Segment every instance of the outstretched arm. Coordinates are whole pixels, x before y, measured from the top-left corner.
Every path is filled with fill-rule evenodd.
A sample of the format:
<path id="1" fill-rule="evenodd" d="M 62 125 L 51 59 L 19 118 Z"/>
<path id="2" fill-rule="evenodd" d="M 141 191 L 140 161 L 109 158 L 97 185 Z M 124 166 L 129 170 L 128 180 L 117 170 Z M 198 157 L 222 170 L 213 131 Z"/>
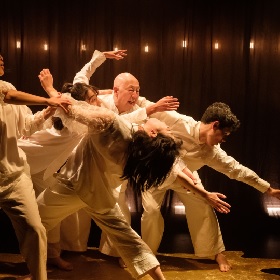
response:
<path id="1" fill-rule="evenodd" d="M 154 103 L 146 100 L 146 98 L 144 102 L 142 97 L 141 100 L 138 105 L 140 108 L 132 112 L 123 114 L 121 116 L 131 122 L 139 123 L 145 120 L 152 114 L 156 112 L 161 112 L 172 111 L 174 112 L 179 107 L 179 103 L 177 98 L 175 98 L 172 96 L 168 96 L 161 98 L 158 102 Z"/>
<path id="2" fill-rule="evenodd" d="M 100 65 L 104 62 L 105 62 L 106 58 L 119 60 L 124 58 L 127 54 L 126 55 L 126 50 L 110 51 L 101 52 L 97 50 L 95 50 L 91 59 L 88 63 L 86 63 L 82 69 L 77 73 L 76 74 L 73 81 L 73 84 L 80 82 L 84 83 L 89 84 L 90 79 L 93 74 Z"/>
<path id="3" fill-rule="evenodd" d="M 269 187 L 267 191 L 264 193 L 266 193 L 271 196 L 278 198 L 280 201 L 280 189 L 276 189 L 271 187 Z"/>
<path id="4" fill-rule="evenodd" d="M 185 188 L 205 198 L 209 205 L 210 205 L 219 212 L 222 213 L 229 213 L 230 211 L 230 205 L 224 201 L 219 198 L 224 198 L 225 200 L 226 196 L 220 193 L 213 192 L 209 192 L 204 189 L 199 187 L 199 185 L 195 185 L 190 177 L 186 175 L 183 171 L 179 171 L 176 181 L 176 182 L 183 186 Z"/>
<path id="5" fill-rule="evenodd" d="M 177 98 L 175 98 L 172 96 L 166 96 L 157 101 L 157 102 L 147 106 L 146 109 L 147 115 L 150 116 L 150 115 L 158 112 L 169 111 L 177 110 L 179 106 L 179 102 Z"/>
<path id="6" fill-rule="evenodd" d="M 47 98 L 39 96 L 34 95 L 20 91 L 14 90 L 9 90 L 5 92 L 3 90 L 2 92 L 4 95 L 4 102 L 6 103 L 18 105 L 45 105 L 53 107 L 61 107 L 65 112 L 69 111 L 67 109 L 71 102 L 69 99 L 60 96 L 56 97 Z"/>
<path id="7" fill-rule="evenodd" d="M 119 60 L 125 58 L 123 57 L 127 56 L 127 50 L 118 50 L 114 51 L 104 51 L 103 54 L 104 54 L 106 58 Z"/>

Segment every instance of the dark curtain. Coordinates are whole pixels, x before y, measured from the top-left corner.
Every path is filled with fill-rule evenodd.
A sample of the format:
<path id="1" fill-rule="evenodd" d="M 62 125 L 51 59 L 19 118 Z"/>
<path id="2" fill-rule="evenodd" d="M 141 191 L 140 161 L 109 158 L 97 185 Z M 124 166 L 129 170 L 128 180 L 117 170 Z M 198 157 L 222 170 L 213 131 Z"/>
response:
<path id="1" fill-rule="evenodd" d="M 91 79 L 91 83 L 100 88 L 112 88 L 114 77 L 121 72 L 130 72 L 140 80 L 141 94 L 154 102 L 166 95 L 178 96 L 180 103 L 179 112 L 199 120 L 207 106 L 216 101 L 226 102 L 241 121 L 241 128 L 222 145 L 225 150 L 243 164 L 253 170 L 274 187 L 279 188 L 279 133 L 278 129 L 280 102 L 280 84 L 279 80 L 280 66 L 280 27 L 279 14 L 280 2 L 276 0 L 257 0 L 253 1 L 229 0 L 225 1 L 183 0 L 164 1 L 156 0 L 131 1 L 127 0 L 111 1 L 101 1 L 87 0 L 74 3 L 67 1 L 29 1 L 1 0 L 0 28 L 1 50 L 5 60 L 6 72 L 4 79 L 12 83 L 20 90 L 45 96 L 37 77 L 42 68 L 49 68 L 53 74 L 56 88 L 60 89 L 64 82 L 73 80 L 75 74 L 91 57 L 95 49 L 102 51 L 111 50 L 115 48 L 128 50 L 128 56 L 122 61 L 107 61 L 99 68 Z M 264 195 L 247 185 L 230 179 L 205 166 L 199 171 L 206 188 L 212 191 L 218 191 L 227 195 L 227 201 L 232 204 L 232 211 L 227 217 L 219 215 L 221 226 L 225 225 L 231 227 L 235 218 L 246 222 L 255 217 L 258 222 L 267 219 L 266 206 L 280 203 Z M 138 196 L 128 190 L 128 197 L 134 211 L 141 212 L 141 201 Z M 176 195 L 169 192 L 162 209 L 166 214 L 177 200 Z M 16 41 L 21 41 L 21 48 L 16 49 Z M 249 49 L 250 42 L 254 42 L 254 49 Z M 144 51 L 145 45 L 149 45 L 149 52 Z M 43 44 L 48 44 L 48 50 L 44 50 Z M 187 47 L 182 46 L 183 40 L 187 42 Z M 215 49 L 215 43 L 219 43 L 219 49 Z M 87 50 L 80 49 L 83 44 Z"/>

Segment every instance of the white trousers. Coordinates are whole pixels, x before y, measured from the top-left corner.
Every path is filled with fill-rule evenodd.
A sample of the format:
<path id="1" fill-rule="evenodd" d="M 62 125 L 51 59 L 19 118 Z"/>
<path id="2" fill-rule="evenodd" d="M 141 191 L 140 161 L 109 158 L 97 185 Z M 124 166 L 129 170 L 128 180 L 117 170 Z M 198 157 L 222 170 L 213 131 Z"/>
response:
<path id="1" fill-rule="evenodd" d="M 60 223 L 54 228 L 47 233 L 48 246 L 47 251 L 47 257 L 52 258 L 59 257 L 61 253 L 61 250 L 74 251 L 79 252 L 83 252 L 87 250 L 88 239 L 89 237 L 91 225 L 91 217 L 82 209 L 67 217 Z M 45 169 L 43 171 L 32 175 L 32 179 L 35 191 L 36 197 L 43 191 L 47 188 L 50 187 L 56 183 L 56 179 L 53 177 L 43 180 Z"/>
<path id="2" fill-rule="evenodd" d="M 142 193 L 142 203 L 144 210 L 141 219 L 141 232 L 142 238 L 149 246 L 154 253 L 156 253 L 160 245 L 164 230 L 164 220 L 161 214 L 161 207 L 165 194 L 168 189 L 174 190 L 185 207 L 187 221 L 190 234 L 194 249 L 195 255 L 199 257 L 205 257 L 213 259 L 216 254 L 223 252 L 225 248 L 220 230 L 219 224 L 213 208 L 201 197 L 190 192 L 180 186 L 172 186 L 162 189 L 151 189 Z"/>
<path id="3" fill-rule="evenodd" d="M 125 220 L 117 203 L 114 208 L 105 213 L 99 213 L 87 206 L 74 191 L 61 185 L 57 184 L 51 188 L 53 189 L 48 188 L 38 196 L 37 200 L 42 221 L 47 231 L 51 230 L 53 228 L 62 220 L 69 215 L 83 208 L 91 217 L 95 222 L 109 237 L 112 241 L 118 253 L 123 259 L 134 278 L 138 278 L 153 268 L 159 266 L 159 263 L 155 256 L 147 245 L 143 241 L 140 237 L 130 226 Z"/>
<path id="4" fill-rule="evenodd" d="M 32 276 L 34 280 L 47 280 L 46 258 L 47 256 L 47 244 L 46 231 L 41 222 L 41 219 L 39 215 L 38 208 L 32 183 L 31 178 L 24 173 L 14 181 L 7 182 L 6 184 L 1 184 L 0 189 L 0 206 L 10 219 L 14 228 L 19 244 L 19 249 L 25 260 Z"/>
<path id="5" fill-rule="evenodd" d="M 126 196 L 126 186 L 126 182 L 114 190 L 114 196 L 117 202 L 126 221 L 130 224 L 131 224 L 131 215 L 129 209 L 127 205 Z M 114 247 L 112 242 L 108 236 L 104 231 L 102 231 L 100 240 L 99 251 L 104 254 L 115 257 L 119 257 L 119 255 L 115 247 Z"/>

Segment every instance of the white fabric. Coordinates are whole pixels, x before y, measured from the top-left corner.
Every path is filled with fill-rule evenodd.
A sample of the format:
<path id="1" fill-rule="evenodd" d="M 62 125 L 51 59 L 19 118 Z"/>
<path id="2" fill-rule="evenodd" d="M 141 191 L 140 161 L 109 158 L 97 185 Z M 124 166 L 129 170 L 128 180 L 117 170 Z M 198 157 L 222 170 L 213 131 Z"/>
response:
<path id="1" fill-rule="evenodd" d="M 36 121 L 30 110 L 27 106 L 6 104 L 3 102 L 4 98 L 3 92 L 9 89 L 15 89 L 12 85 L 4 81 L 0 81 L 0 153 L 1 157 L 0 162 L 0 206 L 10 219 L 14 227 L 19 244 L 20 251 L 23 256 L 34 279 L 39 280 L 47 280 L 46 259 L 46 233 L 40 218 L 28 166 L 23 151 L 17 147 L 17 139 L 21 136 L 24 131 L 32 131 L 37 125 Z"/>
<path id="2" fill-rule="evenodd" d="M 264 180 L 259 177 L 255 172 L 246 167 L 242 165 L 232 157 L 227 155 L 225 151 L 221 149 L 220 145 L 216 145 L 212 147 L 206 145 L 199 142 L 199 131 L 201 122 L 197 122 L 190 118 L 188 121 L 182 119 L 178 119 L 173 125 L 171 129 L 175 135 L 181 138 L 184 142 L 183 147 L 187 152 L 184 158 L 190 170 L 193 171 L 200 169 L 202 166 L 206 165 L 226 175 L 230 178 L 240 181 L 253 187 L 262 192 L 266 192 L 270 185 L 270 184 Z M 171 119 L 173 119 L 173 115 Z"/>
<path id="3" fill-rule="evenodd" d="M 156 252 L 160 243 L 164 228 L 162 216 L 159 211 L 162 201 L 161 196 L 169 189 L 173 189 L 178 194 L 186 209 L 188 209 L 186 215 L 195 253 L 198 256 L 211 258 L 216 254 L 225 250 L 218 222 L 214 210 L 203 200 L 199 200 L 192 198 L 192 193 L 181 193 L 178 187 L 163 185 L 150 195 L 150 201 L 146 196 L 143 202 L 143 207 L 149 209 L 143 213 L 141 227 L 142 237 L 152 249 Z M 199 130 L 199 123 L 192 118 L 181 114 L 175 111 L 155 113 L 150 117 L 155 117 L 163 121 L 170 126 L 173 132 L 184 140 L 184 147 L 187 152 L 184 159 L 189 169 L 194 172 L 204 165 L 207 165 L 224 174 L 232 178 L 248 184 L 263 192 L 267 190 L 269 184 L 260 178 L 251 170 L 241 165 L 231 157 L 227 156 L 225 152 L 218 146 L 212 150 L 204 145 L 200 145 L 198 137 Z M 145 107 L 154 103 L 143 97 L 139 97 L 137 103 L 128 114 L 122 114 L 123 117 L 127 116 L 128 121 L 137 123 L 147 118 Z M 102 101 L 102 105 L 118 114 L 118 109 L 114 104 L 113 94 L 101 95 L 99 97 Z M 100 246 L 100 251 L 108 254 L 115 255 L 114 249 L 109 247 L 113 244 L 102 235 Z M 87 68 L 91 65 L 88 63 L 79 74 L 84 77 L 82 80 L 88 84 L 91 76 Z M 127 213 L 127 205 L 122 198 L 119 202 L 121 208 Z M 196 171 L 197 182 L 201 184 L 201 181 Z M 121 197 L 123 197 L 125 192 L 122 187 Z M 193 213 L 193 218 L 189 213 Z M 154 205 L 153 208 L 148 205 Z M 153 200 L 158 201 L 156 204 Z M 195 203 L 190 202 L 195 200 Z"/>
<path id="4" fill-rule="evenodd" d="M 191 193 L 186 193 L 176 186 L 165 186 L 142 194 L 142 203 L 144 210 L 141 220 L 141 232 L 143 240 L 156 252 L 160 244 L 164 229 L 164 222 L 160 212 L 160 207 L 162 203 L 165 192 L 169 189 L 173 189 L 177 194 L 185 207 L 187 220 L 190 233 L 194 248 L 195 254 L 200 257 L 208 257 L 213 258 L 213 256 L 225 250 L 218 222 L 214 210 L 204 200 L 199 198 Z M 232 178 L 248 184 L 260 190 L 264 191 L 268 188 L 268 183 L 259 178 L 253 171 L 243 166 L 231 157 L 227 155 L 218 145 L 212 148 L 199 142 L 199 134 L 200 122 L 195 121 L 193 118 L 181 115 L 176 112 L 165 112 L 152 115 L 158 118 L 170 125 L 172 132 L 183 140 L 183 148 L 187 151 L 185 155 L 184 160 L 191 171 L 195 172 L 201 167 L 207 165 L 224 174 Z M 196 173 L 197 181 L 201 183 L 197 173 Z"/>
<path id="5" fill-rule="evenodd" d="M 37 196 L 47 187 L 51 185 L 53 175 L 66 161 L 68 157 L 81 139 L 85 130 L 81 131 L 76 130 L 71 132 L 66 128 L 58 132 L 53 126 L 37 132 L 30 137 L 18 140 L 18 145 L 24 150 L 27 155 L 27 159 L 30 165 L 31 173 L 36 195 Z M 91 222 L 91 218 L 83 209 L 69 216 L 64 220 L 54 229 L 48 233 L 48 240 L 51 244 L 48 247 L 48 257 L 55 257 L 59 256 L 61 250 L 76 251 L 86 251 L 87 247 L 88 237 L 90 232 Z M 106 59 L 103 53 L 96 50 L 94 53 L 89 65 L 76 74 L 75 78 L 73 83 L 81 82 L 85 82 L 87 75 L 92 75 L 95 71 Z M 55 243 L 60 241 L 59 245 Z"/>
<path id="6" fill-rule="evenodd" d="M 38 198 L 39 208 L 43 223 L 48 230 L 52 228 L 67 215 L 87 206 L 86 210 L 101 229 L 105 231 L 113 242 L 119 254 L 123 259 L 134 277 L 137 278 L 150 270 L 150 269 L 159 265 L 158 261 L 148 247 L 126 221 L 116 202 L 114 195 L 114 191 L 121 183 L 120 177 L 122 174 L 125 152 L 131 139 L 132 125 L 109 110 L 107 110 L 89 105 L 86 107 L 84 103 L 80 109 L 79 105 L 82 102 L 76 102 L 71 108 L 70 118 L 82 122 L 88 126 L 88 133 L 83 138 L 60 171 L 56 176 L 58 182 L 50 189 L 46 189 Z M 62 120 L 65 122 L 64 112 L 60 110 Z M 67 124 L 72 125 L 68 120 Z M 76 127 L 77 123 L 72 123 Z"/>
<path id="7" fill-rule="evenodd" d="M 101 52 L 97 50 L 95 50 L 91 59 L 80 71 L 76 73 L 75 78 L 74 76 L 73 84 L 80 82 L 80 83 L 84 83 L 88 84 L 88 82 L 90 78 L 95 71 L 106 59 L 105 55 Z"/>
<path id="8" fill-rule="evenodd" d="M 186 193 L 178 187 L 165 184 L 156 190 L 143 195 L 142 203 L 145 210 L 141 220 L 141 234 L 143 239 L 152 249 L 155 254 L 160 244 L 164 229 L 164 222 L 160 212 L 160 207 L 167 189 L 173 189 L 177 194 L 184 205 L 186 210 L 186 217 L 194 248 L 195 254 L 200 257 L 206 257 L 213 258 L 213 256 L 225 250 L 218 222 L 214 210 L 204 200 L 198 199 L 191 193 Z M 188 168 L 193 172 L 206 165 L 230 177 L 248 184 L 263 192 L 270 186 L 267 182 L 258 177 L 256 173 L 240 164 L 233 158 L 229 156 L 218 146 L 211 148 L 199 142 L 199 131 L 200 123 L 188 116 L 182 115 L 175 111 L 169 112 L 162 112 L 151 115 L 151 117 L 155 117 L 163 121 L 169 125 L 173 133 L 184 141 L 183 148 L 187 151 L 183 160 L 187 163 Z M 140 96 L 137 104 L 144 107 L 153 103 Z M 101 251 L 105 250 L 109 253 L 108 244 L 100 244 Z M 201 180 L 196 172 L 197 181 L 201 184 Z M 110 100 L 107 96 L 106 101 Z M 111 98 L 112 103 L 114 98 Z"/>

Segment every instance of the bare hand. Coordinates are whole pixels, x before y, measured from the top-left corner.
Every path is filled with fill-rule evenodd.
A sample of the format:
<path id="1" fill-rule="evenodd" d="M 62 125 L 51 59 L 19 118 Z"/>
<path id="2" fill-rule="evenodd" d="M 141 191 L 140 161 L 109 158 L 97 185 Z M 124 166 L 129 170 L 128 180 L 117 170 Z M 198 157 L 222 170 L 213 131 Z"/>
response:
<path id="1" fill-rule="evenodd" d="M 277 189 L 270 187 L 269 188 L 266 192 L 268 195 L 275 197 L 279 199 L 280 199 L 280 189 Z"/>
<path id="2" fill-rule="evenodd" d="M 45 120 L 54 115 L 55 111 L 56 111 L 56 107 L 54 107 L 48 106 L 45 111 L 44 114 L 44 118 Z"/>
<path id="3" fill-rule="evenodd" d="M 153 105 L 150 105 L 154 107 L 153 113 L 167 111 L 177 110 L 178 106 L 179 108 L 179 103 L 177 98 L 175 98 L 172 96 L 167 96 L 162 98 Z"/>
<path id="4" fill-rule="evenodd" d="M 215 209 L 219 212 L 221 213 L 225 213 L 226 214 L 230 212 L 230 209 L 228 209 L 232 206 L 226 202 L 220 199 L 221 198 L 225 199 L 226 197 L 226 196 L 220 193 L 214 192 L 208 192 L 207 196 L 205 197 L 209 204 Z"/>
<path id="5" fill-rule="evenodd" d="M 67 114 L 68 112 L 68 106 L 72 104 L 72 103 L 67 97 L 63 97 L 63 95 L 62 95 L 55 97 L 49 97 L 51 98 L 47 99 L 48 101 L 48 105 L 54 107 L 61 107 Z"/>
<path id="6" fill-rule="evenodd" d="M 41 85 L 47 93 L 51 96 L 55 96 L 57 95 L 57 91 L 54 89 L 53 84 L 53 77 L 49 70 L 50 69 L 43 69 L 38 76 L 38 77 L 40 81 Z"/>
<path id="7" fill-rule="evenodd" d="M 102 53 L 105 55 L 106 59 L 107 58 L 119 60 L 122 59 L 126 56 L 127 56 L 127 50 L 117 50 L 115 51 L 107 51 Z"/>

